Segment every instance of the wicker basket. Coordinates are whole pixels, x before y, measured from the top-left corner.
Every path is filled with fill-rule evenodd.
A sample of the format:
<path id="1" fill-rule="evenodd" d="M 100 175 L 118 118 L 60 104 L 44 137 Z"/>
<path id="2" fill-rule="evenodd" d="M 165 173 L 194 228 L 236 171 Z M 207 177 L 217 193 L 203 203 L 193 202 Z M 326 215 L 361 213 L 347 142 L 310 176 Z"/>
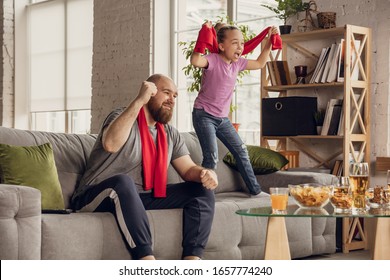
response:
<path id="1" fill-rule="evenodd" d="M 334 28 L 336 25 L 336 13 L 334 12 L 321 12 L 317 14 L 318 23 L 320 28 L 328 29 L 329 28 Z"/>

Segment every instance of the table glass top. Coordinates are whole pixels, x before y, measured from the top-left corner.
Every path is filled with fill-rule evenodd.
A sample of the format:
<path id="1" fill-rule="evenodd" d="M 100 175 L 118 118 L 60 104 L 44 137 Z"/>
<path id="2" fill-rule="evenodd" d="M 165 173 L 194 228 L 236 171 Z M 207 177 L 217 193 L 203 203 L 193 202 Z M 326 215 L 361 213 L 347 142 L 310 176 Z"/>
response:
<path id="1" fill-rule="evenodd" d="M 272 216 L 291 217 L 360 217 L 364 218 L 373 217 L 385 217 L 390 218 L 390 209 L 378 208 L 372 208 L 367 210 L 363 212 L 356 213 L 353 211 L 350 213 L 335 213 L 332 208 L 323 209 L 325 208 L 315 209 L 301 208 L 296 205 L 288 205 L 285 213 L 281 214 L 273 214 L 270 206 L 264 207 L 245 209 L 237 210 L 236 213 L 240 215 L 249 216 L 259 216 L 268 217 Z"/>

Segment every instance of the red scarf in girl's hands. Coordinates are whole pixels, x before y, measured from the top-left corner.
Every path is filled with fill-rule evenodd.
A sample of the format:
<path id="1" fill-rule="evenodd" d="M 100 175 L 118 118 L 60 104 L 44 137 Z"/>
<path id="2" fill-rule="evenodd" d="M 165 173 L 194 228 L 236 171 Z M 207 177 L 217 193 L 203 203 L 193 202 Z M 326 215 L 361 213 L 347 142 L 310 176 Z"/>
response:
<path id="1" fill-rule="evenodd" d="M 202 27 L 200 31 L 199 30 L 198 38 L 196 44 L 194 48 L 194 52 L 200 53 L 204 54 L 206 49 L 213 53 L 218 53 L 218 49 L 219 50 L 217 41 L 216 36 L 216 32 L 214 28 L 207 27 L 206 25 L 202 25 Z"/>
<path id="2" fill-rule="evenodd" d="M 157 133 L 157 147 L 151 134 L 148 127 L 145 115 L 144 108 L 142 107 L 138 115 L 137 120 L 141 139 L 143 168 L 144 189 L 149 190 L 153 189 L 154 193 L 154 197 L 160 197 L 158 198 L 166 197 L 167 172 L 168 144 L 164 125 L 158 122 L 156 123 Z"/>
<path id="3" fill-rule="evenodd" d="M 264 30 L 260 33 L 260 34 L 248 41 L 244 43 L 244 50 L 242 54 L 243 55 L 250 53 L 253 50 L 259 45 L 266 36 L 268 32 L 271 27 L 268 27 Z M 271 34 L 270 39 L 272 47 L 272 50 L 281 49 L 282 49 L 282 40 L 279 34 Z"/>
<path id="4" fill-rule="evenodd" d="M 218 53 L 218 45 L 216 37 L 216 32 L 214 28 L 210 28 L 205 25 L 204 24 L 199 32 L 198 38 L 196 44 L 194 48 L 194 52 L 196 52 L 204 54 L 206 48 L 212 53 Z M 262 41 L 266 36 L 268 32 L 271 27 L 268 27 L 258 35 L 250 40 L 244 43 L 244 50 L 242 54 L 243 55 L 247 54 L 254 50 Z M 272 46 L 272 50 L 278 49 L 282 49 L 282 40 L 279 34 L 271 34 L 270 38 Z"/>

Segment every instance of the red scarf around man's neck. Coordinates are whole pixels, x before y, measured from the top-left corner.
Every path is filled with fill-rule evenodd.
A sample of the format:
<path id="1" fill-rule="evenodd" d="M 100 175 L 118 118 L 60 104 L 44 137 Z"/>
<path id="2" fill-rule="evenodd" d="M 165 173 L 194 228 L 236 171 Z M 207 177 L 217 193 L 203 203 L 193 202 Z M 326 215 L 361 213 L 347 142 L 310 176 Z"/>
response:
<path id="1" fill-rule="evenodd" d="M 207 49 L 212 53 L 218 53 L 219 50 L 216 36 L 216 32 L 214 28 L 210 28 L 205 25 L 204 24 L 199 32 L 198 38 L 196 44 L 194 48 L 194 52 L 205 54 L 205 49 Z M 268 32 L 271 27 L 267 27 L 267 28 L 263 30 L 260 34 L 248 41 L 244 43 L 244 49 L 242 55 L 248 54 L 256 48 L 262 41 L 266 36 Z M 270 38 L 272 46 L 272 50 L 278 49 L 282 49 L 282 40 L 279 34 L 272 34 Z"/>
<path id="2" fill-rule="evenodd" d="M 166 197 L 167 170 L 168 147 L 166 133 L 164 127 L 164 125 L 158 122 L 156 123 L 157 135 L 157 147 L 151 134 L 148 127 L 145 115 L 144 108 L 142 107 L 138 115 L 137 120 L 140 133 L 142 149 L 143 172 L 144 186 L 145 191 L 153 189 L 154 197 L 160 197 L 158 198 Z"/>

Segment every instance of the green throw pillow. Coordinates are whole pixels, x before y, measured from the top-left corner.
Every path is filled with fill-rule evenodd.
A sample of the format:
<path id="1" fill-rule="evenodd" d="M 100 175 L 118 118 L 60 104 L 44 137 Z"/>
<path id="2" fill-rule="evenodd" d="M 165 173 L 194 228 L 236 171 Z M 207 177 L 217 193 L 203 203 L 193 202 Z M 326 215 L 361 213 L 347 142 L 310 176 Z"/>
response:
<path id="1" fill-rule="evenodd" d="M 270 174 L 279 170 L 289 162 L 284 156 L 277 152 L 269 149 L 257 146 L 247 145 L 247 148 L 251 163 L 255 174 L 258 175 Z M 232 154 L 228 152 L 223 159 L 224 162 L 233 168 L 237 170 L 236 161 Z"/>
<path id="2" fill-rule="evenodd" d="M 52 147 L 50 143 L 47 143 L 39 146 L 15 146 L 3 144 L 0 144 L 0 158 L 1 180 L 3 184 L 10 184 L 28 186 L 41 190 L 41 205 L 42 209 L 64 209 L 64 201 L 55 163 Z"/>

